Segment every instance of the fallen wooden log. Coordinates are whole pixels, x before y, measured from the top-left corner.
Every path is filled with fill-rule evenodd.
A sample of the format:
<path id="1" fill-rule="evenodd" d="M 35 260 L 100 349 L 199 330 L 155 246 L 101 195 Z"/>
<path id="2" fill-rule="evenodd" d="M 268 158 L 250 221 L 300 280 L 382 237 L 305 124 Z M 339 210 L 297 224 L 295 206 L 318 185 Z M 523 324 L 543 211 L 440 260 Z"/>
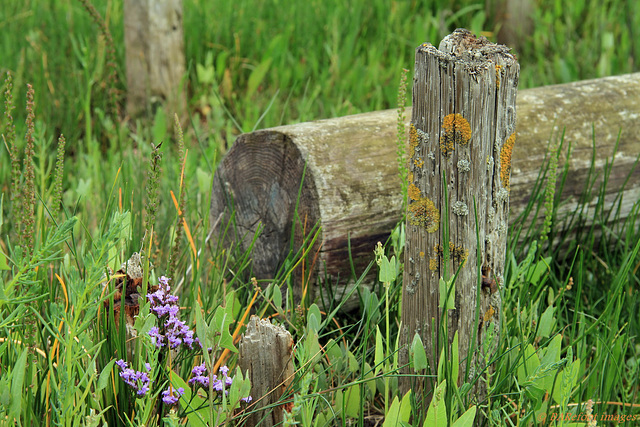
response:
<path id="1" fill-rule="evenodd" d="M 319 249 L 319 260 L 314 264 L 317 270 L 344 284 L 355 278 L 373 258 L 372 253 L 375 244 L 386 239 L 402 215 L 402 197 L 396 157 L 396 110 L 387 110 L 266 129 L 241 135 L 221 162 L 214 176 L 211 207 L 212 224 L 222 215 L 223 220 L 216 222 L 221 230 L 227 225 L 230 212 L 235 211 L 234 219 L 239 235 L 244 236 L 242 244 L 247 248 L 260 223 L 262 232 L 253 249 L 253 273 L 259 280 L 273 277 L 292 247 L 298 248 L 302 237 L 301 226 L 296 227 L 293 246 L 291 242 L 294 213 L 297 206 L 299 223 L 307 223 L 307 231 L 316 223 L 321 224 L 321 235 L 311 253 Z M 596 147 L 596 168 L 602 168 L 612 155 L 619 137 L 615 160 L 608 183 L 607 195 L 617 195 L 628 177 L 622 196 L 619 217 L 624 220 L 640 197 L 640 169 L 634 167 L 640 148 L 640 73 L 518 91 L 517 100 L 517 135 L 512 160 L 510 204 L 512 222 L 523 211 L 532 194 L 532 189 L 544 161 L 550 139 L 559 138 L 565 128 L 564 140 L 572 144 L 567 180 L 561 196 L 560 211 L 570 212 L 576 209 L 591 165 L 594 140 Z M 612 197 L 605 197 L 605 208 L 611 208 Z M 349 261 L 349 240 L 355 271 Z"/>

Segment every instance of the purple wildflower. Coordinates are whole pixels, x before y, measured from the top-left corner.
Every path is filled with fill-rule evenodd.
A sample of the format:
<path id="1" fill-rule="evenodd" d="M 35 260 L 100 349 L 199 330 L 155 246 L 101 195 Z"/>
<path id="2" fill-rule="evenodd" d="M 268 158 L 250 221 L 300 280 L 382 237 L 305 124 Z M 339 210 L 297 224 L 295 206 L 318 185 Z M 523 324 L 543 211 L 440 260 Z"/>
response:
<path id="1" fill-rule="evenodd" d="M 128 363 L 121 359 L 115 362 L 121 371 L 119 375 L 127 385 L 133 389 L 138 397 L 143 397 L 150 389 L 149 385 L 151 380 L 146 372 L 136 371 L 128 367 Z M 149 372 L 151 367 L 148 363 L 145 366 Z"/>
<path id="2" fill-rule="evenodd" d="M 221 391 L 224 389 L 224 385 L 222 380 L 217 379 L 217 377 L 215 374 L 213 377 L 214 382 L 213 383 L 213 389 L 217 391 Z"/>
<path id="3" fill-rule="evenodd" d="M 247 403 L 251 402 L 252 400 L 252 396 L 248 396 L 244 398 L 239 399 Z"/>
<path id="4" fill-rule="evenodd" d="M 193 331 L 189 330 L 184 333 L 183 340 L 184 344 L 190 349 L 193 349 L 193 344 L 195 340 L 194 341 L 193 335 L 194 335 Z"/>
<path id="5" fill-rule="evenodd" d="M 184 388 L 181 387 L 176 389 L 169 385 L 169 388 L 162 392 L 163 397 L 162 399 L 165 404 L 169 405 L 173 405 L 177 403 L 179 399 L 184 393 Z"/>
<path id="6" fill-rule="evenodd" d="M 183 344 L 189 349 L 193 349 L 193 344 L 197 343 L 201 346 L 200 341 L 194 337 L 194 332 L 182 321 L 178 317 L 178 313 L 180 309 L 178 302 L 178 297 L 170 294 L 169 278 L 162 276 L 158 279 L 159 285 L 158 290 L 152 293 L 147 294 L 147 297 L 150 302 L 150 311 L 155 314 L 158 319 L 164 319 L 162 334 L 158 327 L 154 327 L 149 331 L 149 335 L 152 339 L 154 344 L 159 348 L 163 347 L 167 344 L 172 350 Z"/>
<path id="7" fill-rule="evenodd" d="M 179 336 L 171 335 L 167 335 L 167 337 L 169 344 L 170 348 L 173 349 L 179 346 L 182 342 L 181 338 Z"/>
<path id="8" fill-rule="evenodd" d="M 209 384 L 209 378 L 206 374 L 207 371 L 204 363 L 201 364 L 194 367 L 192 371 L 193 377 L 187 382 L 190 384 L 195 386 L 200 385 L 204 387 L 204 388 L 208 388 Z"/>
<path id="9" fill-rule="evenodd" d="M 202 364 L 195 366 L 192 371 L 192 374 L 197 376 L 205 374 L 207 370 L 204 362 Z"/>
<path id="10" fill-rule="evenodd" d="M 156 347 L 160 348 L 164 346 L 164 336 L 160 333 L 159 328 L 154 326 L 155 327 L 152 327 L 148 333 L 149 335 L 152 339 L 152 341 Z"/>

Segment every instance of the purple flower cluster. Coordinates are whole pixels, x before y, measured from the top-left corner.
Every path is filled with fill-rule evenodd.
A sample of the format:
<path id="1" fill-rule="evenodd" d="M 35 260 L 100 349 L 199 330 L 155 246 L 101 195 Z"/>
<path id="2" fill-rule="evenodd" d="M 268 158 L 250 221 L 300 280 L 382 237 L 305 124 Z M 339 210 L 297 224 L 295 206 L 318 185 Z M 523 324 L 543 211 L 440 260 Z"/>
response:
<path id="1" fill-rule="evenodd" d="M 193 377 L 187 382 L 194 387 L 201 386 L 208 389 L 210 379 L 204 362 L 202 364 L 195 366 L 192 371 Z M 233 378 L 228 376 L 229 368 L 225 365 L 219 368 L 222 375 L 219 379 L 217 375 L 213 375 L 213 390 L 220 392 L 224 390 L 227 395 L 228 393 L 227 387 L 231 386 L 233 382 Z M 253 398 L 250 396 L 240 399 L 245 402 L 250 402 Z"/>
<path id="2" fill-rule="evenodd" d="M 202 345 L 191 329 L 182 321 L 178 317 L 179 310 L 178 297 L 170 294 L 169 278 L 162 276 L 158 279 L 159 285 L 155 292 L 146 294 L 150 304 L 150 310 L 159 320 L 163 321 L 162 327 L 152 327 L 148 333 L 157 348 L 167 347 L 174 349 L 182 345 L 193 350 L 193 343 L 198 344 L 202 349 Z M 228 393 L 228 387 L 232 385 L 234 379 L 228 376 L 229 368 L 223 365 L 220 369 L 221 376 L 213 375 L 210 379 L 204 362 L 192 369 L 193 377 L 188 381 L 191 386 L 196 387 L 201 386 L 208 389 L 212 379 L 214 391 Z M 151 367 L 150 363 L 145 363 L 146 372 L 136 371 L 130 368 L 124 360 L 120 359 L 115 362 L 121 371 L 119 375 L 136 393 L 137 397 L 144 397 L 150 390 L 151 381 L 149 374 Z M 185 391 L 183 387 L 175 388 L 171 385 L 162 393 L 162 402 L 167 405 L 175 405 Z M 252 396 L 240 399 L 245 402 L 251 402 Z M 213 352 L 210 347 L 207 352 Z"/>
<path id="3" fill-rule="evenodd" d="M 184 388 L 180 387 L 176 389 L 170 386 L 168 389 L 162 392 L 162 399 L 165 404 L 169 405 L 173 405 L 177 403 L 179 399 L 184 393 Z"/>
<path id="4" fill-rule="evenodd" d="M 198 337 L 194 338 L 194 332 L 182 321 L 177 316 L 180 308 L 178 304 L 178 297 L 170 294 L 169 278 L 162 276 L 159 279 L 159 287 L 157 291 L 147 294 L 150 304 L 150 309 L 160 320 L 164 319 L 164 333 L 157 327 L 152 327 L 149 334 L 154 344 L 159 348 L 163 347 L 167 344 L 172 350 L 183 344 L 189 349 L 193 349 L 193 343 L 200 344 Z"/>
<path id="5" fill-rule="evenodd" d="M 208 388 L 209 384 L 209 377 L 206 373 L 207 371 L 204 363 L 201 364 L 194 367 L 192 371 L 193 377 L 187 382 L 191 385 L 200 385 L 205 388 Z"/>
<path id="6" fill-rule="evenodd" d="M 128 363 L 121 359 L 114 363 L 120 368 L 121 372 L 119 374 L 123 381 L 133 389 L 138 397 L 143 397 L 150 389 L 151 380 L 148 375 L 151 369 L 150 363 L 145 363 L 146 372 L 136 371 L 128 367 Z"/>

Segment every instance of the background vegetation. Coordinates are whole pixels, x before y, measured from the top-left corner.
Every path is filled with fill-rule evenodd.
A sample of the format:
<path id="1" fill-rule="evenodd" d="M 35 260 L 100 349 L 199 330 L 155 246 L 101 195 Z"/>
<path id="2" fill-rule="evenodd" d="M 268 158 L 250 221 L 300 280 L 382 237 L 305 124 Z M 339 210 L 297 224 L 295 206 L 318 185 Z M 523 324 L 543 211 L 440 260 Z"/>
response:
<path id="1" fill-rule="evenodd" d="M 184 21 L 190 120 L 185 128 L 186 160 L 173 130 L 173 114 L 160 108 L 141 120 L 112 113 L 109 92 L 114 89 L 120 106 L 126 95 L 121 1 L 97 0 L 93 2 L 113 36 L 114 46 L 108 46 L 100 28 L 79 0 L 6 0 L 0 9 L 0 72 L 13 74 L 11 121 L 5 114 L 0 120 L 5 149 L 0 149 L 0 337 L 0 411 L 8 424 L 15 415 L 26 425 L 150 422 L 156 411 L 153 399 L 129 400 L 112 361 L 126 356 L 124 328 L 99 308 L 114 290 L 102 291 L 102 278 L 107 264 L 115 271 L 145 240 L 156 274 L 145 268 L 145 286 L 153 286 L 166 271 L 178 224 L 188 224 L 190 233 L 182 232 L 172 282 L 178 285 L 184 322 L 195 329 L 198 307 L 204 307 L 205 326 L 217 327 L 215 309 L 226 294 L 238 321 L 254 295 L 246 268 L 249 255 L 207 241 L 210 189 L 214 167 L 239 133 L 263 127 L 395 107 L 402 68 L 412 69 L 414 48 L 424 41 L 435 43 L 459 26 L 495 39 L 504 17 L 498 4 L 473 1 L 252 1 L 184 1 Z M 540 235 L 550 233 L 556 242 L 568 237 L 555 225 L 553 189 L 556 156 L 571 141 L 551 153 L 531 198 L 532 208 L 544 205 L 546 187 L 550 229 L 511 229 L 503 326 L 495 372 L 482 378 L 490 383 L 490 398 L 477 406 L 492 425 L 537 422 L 539 414 L 585 409 L 579 405 L 592 398 L 596 414 L 638 415 L 640 346 L 637 212 L 625 222 L 615 221 L 617 215 L 596 208 L 597 229 L 584 230 L 576 239 L 582 246 L 552 245 Z M 271 288 L 260 296 L 252 309 L 265 315 L 278 313 L 299 342 L 296 382 L 285 398 L 295 403 L 290 421 L 310 425 L 336 416 L 343 423 L 389 413 L 395 381 L 393 360 L 401 269 L 399 265 L 389 286 L 361 295 L 361 312 L 334 317 L 326 307 L 297 311 Z M 584 1 L 534 0 L 532 33 L 520 41 L 516 52 L 521 65 L 520 88 L 638 71 L 640 6 L 633 1 Z M 217 342 L 212 358 L 190 351 L 171 369 L 162 353 L 147 347 L 158 381 L 152 393 L 158 397 L 166 383 L 188 378 L 192 367 L 206 361 L 211 369 L 229 343 Z M 450 422 L 472 405 L 463 391 L 445 394 Z M 12 185 L 10 123 L 15 123 L 15 154 L 31 156 Z M 56 147 L 61 132 L 67 138 L 60 188 L 55 188 Z M 11 201 L 24 189 L 26 196 L 34 195 L 33 219 Z M 27 83 L 34 88 L 32 138 L 27 137 Z M 398 231 L 385 253 L 399 257 L 404 243 Z M 107 52 L 115 48 L 117 79 L 110 81 Z M 204 420 L 230 409 L 217 401 L 209 405 Z M 142 371 L 146 359 L 136 351 L 129 363 Z M 414 426 L 427 415 L 412 402 Z M 145 323 L 137 326 L 147 332 L 154 318 L 142 307 Z M 178 214 L 170 192 L 178 199 L 185 195 L 183 215 Z M 386 345 L 383 359 L 374 353 L 378 338 Z M 140 166 L 155 158 L 156 168 L 150 173 Z M 326 358 L 317 360 L 318 343 L 322 343 Z M 367 328 L 380 323 L 379 338 Z M 275 283 L 287 285 L 285 270 Z M 31 247 L 23 230 L 33 230 Z"/>

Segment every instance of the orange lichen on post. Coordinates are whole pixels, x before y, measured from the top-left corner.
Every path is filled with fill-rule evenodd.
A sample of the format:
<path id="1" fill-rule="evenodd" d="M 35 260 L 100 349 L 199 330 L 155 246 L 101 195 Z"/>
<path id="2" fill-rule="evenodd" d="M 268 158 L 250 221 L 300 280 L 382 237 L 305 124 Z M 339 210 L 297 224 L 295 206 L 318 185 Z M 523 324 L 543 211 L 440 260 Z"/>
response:
<path id="1" fill-rule="evenodd" d="M 489 309 L 485 312 L 484 317 L 484 321 L 485 323 L 491 320 L 491 319 L 495 313 L 495 311 L 492 306 L 489 306 Z"/>
<path id="2" fill-rule="evenodd" d="M 500 85 L 501 69 L 504 67 L 501 65 L 497 65 L 495 66 L 496 74 L 496 85 L 497 89 L 500 89 Z"/>
<path id="3" fill-rule="evenodd" d="M 412 182 L 409 186 L 408 191 L 408 195 L 411 200 L 419 200 L 421 196 L 421 193 L 417 186 L 415 186 Z"/>
<path id="4" fill-rule="evenodd" d="M 515 142 L 516 136 L 514 131 L 505 142 L 502 147 L 500 155 L 500 175 L 501 181 L 504 187 L 508 190 L 510 189 L 511 158 L 513 149 Z"/>
<path id="5" fill-rule="evenodd" d="M 465 145 L 470 142 L 471 134 L 471 128 L 469 122 L 460 114 L 456 113 L 454 114 L 450 114 L 444 117 L 442 126 L 444 133 L 440 138 L 440 147 L 444 156 L 449 156 L 454 150 L 456 144 Z"/>
<path id="6" fill-rule="evenodd" d="M 411 225 L 420 226 L 424 227 L 428 233 L 433 233 L 439 229 L 440 215 L 433 202 L 428 198 L 422 197 L 417 200 L 409 204 L 409 221 Z"/>
<path id="7" fill-rule="evenodd" d="M 430 258 L 429 263 L 429 270 L 434 271 L 436 271 L 438 268 L 438 260 L 435 258 Z"/>
<path id="8" fill-rule="evenodd" d="M 415 158 L 414 160 L 414 164 L 416 168 L 423 168 L 424 164 L 424 161 L 420 158 Z"/>
<path id="9" fill-rule="evenodd" d="M 417 147 L 419 142 L 417 130 L 413 123 L 410 124 L 409 137 L 409 158 L 413 158 L 415 154 L 415 150 Z"/>

